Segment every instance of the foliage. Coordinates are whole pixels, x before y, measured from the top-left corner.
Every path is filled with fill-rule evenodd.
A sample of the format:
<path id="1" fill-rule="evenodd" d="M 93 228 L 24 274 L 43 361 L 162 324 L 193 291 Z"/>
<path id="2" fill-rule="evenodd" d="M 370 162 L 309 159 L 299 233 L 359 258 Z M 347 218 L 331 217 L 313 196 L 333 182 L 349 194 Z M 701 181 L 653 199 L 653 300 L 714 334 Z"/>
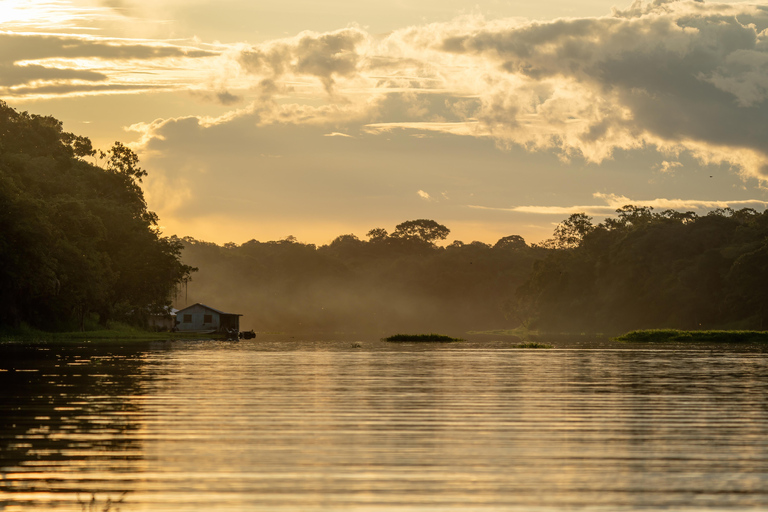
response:
<path id="1" fill-rule="evenodd" d="M 433 334 L 397 334 L 384 338 L 384 341 L 397 342 L 447 342 L 464 341 L 463 339 L 450 337 L 445 335 L 436 334 L 432 333 Z"/>
<path id="2" fill-rule="evenodd" d="M 184 245 L 183 258 L 185 263 L 201 269 L 182 297 L 179 307 L 197 302 L 216 304 L 219 309 L 242 313 L 252 327 L 260 331 L 333 330 L 380 332 L 394 329 L 416 332 L 428 332 L 439 329 L 500 328 L 510 326 L 502 306 L 530 273 L 533 262 L 544 255 L 543 250 L 530 247 L 519 237 L 511 244 L 501 244 L 496 248 L 479 242 L 455 243 L 443 248 L 422 239 L 414 241 L 390 237 L 385 229 L 379 228 L 370 231 L 368 242 L 350 234 L 340 235 L 327 245 L 319 246 L 297 242 L 251 240 L 240 245 L 232 244 L 222 246 L 189 238 L 178 240 Z"/>
<path id="3" fill-rule="evenodd" d="M 629 332 L 616 338 L 617 341 L 628 342 L 649 342 L 653 343 L 674 342 L 724 342 L 733 343 L 756 342 L 768 342 L 768 332 L 764 331 L 724 330 L 715 330 L 687 331 L 671 329 L 653 329 L 651 330 L 638 330 Z"/>
<path id="4" fill-rule="evenodd" d="M 546 256 L 534 264 L 532 272 L 506 304 L 507 313 L 528 328 L 569 331 L 610 331 L 615 332 L 664 326 L 690 330 L 746 328 L 761 329 L 768 327 L 768 214 L 749 209 L 737 210 L 721 209 L 704 216 L 671 210 L 655 213 L 652 208 L 628 205 L 617 210 L 617 216 L 594 226 L 584 214 L 574 214 L 555 230 L 555 238 L 547 245 Z"/>
<path id="5" fill-rule="evenodd" d="M 442 248 L 434 243 L 450 230 L 437 222 L 422 220 L 401 222 L 390 235 L 383 227 L 370 230 L 366 241 L 347 233 L 320 247 L 291 240 L 218 245 L 184 238 L 184 263 L 203 268 L 189 289 L 188 303 L 214 301 L 222 308 L 246 314 L 259 330 L 343 329 L 428 331 L 434 329 L 508 329 L 520 326 L 524 331 L 617 333 L 666 325 L 677 329 L 763 329 L 768 327 L 768 214 L 750 210 L 719 209 L 705 216 L 668 210 L 657 213 L 650 207 L 627 205 L 597 225 L 586 214 L 574 214 L 557 226 L 552 241 L 531 247 L 518 235 L 505 236 L 493 245 L 455 240 Z"/>
<path id="6" fill-rule="evenodd" d="M 0 328 L 0 343 L 34 342 L 45 343 L 64 343 L 68 342 L 79 343 L 126 341 L 163 341 L 181 339 L 200 339 L 201 335 L 197 333 L 185 332 L 151 332 L 142 328 L 120 322 L 110 321 L 106 329 L 95 327 L 86 331 L 53 332 L 36 329 L 24 324 L 17 327 L 6 327 Z M 204 338 L 214 337 L 216 336 L 204 336 Z"/>
<path id="7" fill-rule="evenodd" d="M 432 244 L 436 241 L 446 239 L 450 231 L 447 227 L 432 220 L 424 219 L 407 221 L 397 225 L 391 236 L 392 239 L 420 242 L 426 244 Z"/>
<path id="8" fill-rule="evenodd" d="M 554 345 L 546 344 L 538 342 L 525 342 L 520 344 L 514 345 L 515 348 L 528 349 L 549 349 L 554 348 Z"/>
<path id="9" fill-rule="evenodd" d="M 194 269 L 180 262 L 181 242 L 161 236 L 157 228 L 157 216 L 148 209 L 139 183 L 146 172 L 138 167 L 138 158 L 129 148 L 118 143 L 105 155 L 107 166 L 104 170 L 84 159 L 97 156 L 89 140 L 63 131 L 61 122 L 51 117 L 20 113 L 0 101 L 0 301 L 4 306 L 0 312 L 0 325 L 18 326 L 23 322 L 38 328 L 73 330 L 83 328 L 93 312 L 103 326 L 113 317 L 139 310 L 158 310 L 169 303 L 177 285 L 186 281 Z"/>

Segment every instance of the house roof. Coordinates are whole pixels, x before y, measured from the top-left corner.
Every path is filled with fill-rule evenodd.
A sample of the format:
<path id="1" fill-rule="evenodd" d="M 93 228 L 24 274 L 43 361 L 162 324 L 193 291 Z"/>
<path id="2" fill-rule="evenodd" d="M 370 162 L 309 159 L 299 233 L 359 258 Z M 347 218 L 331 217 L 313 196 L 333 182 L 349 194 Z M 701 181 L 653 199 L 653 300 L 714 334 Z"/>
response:
<path id="1" fill-rule="evenodd" d="M 242 314 L 228 313 L 219 310 L 201 303 L 196 303 L 192 305 L 177 311 L 177 316 L 187 310 L 196 306 L 200 306 L 207 309 L 219 314 L 219 315 L 242 316 Z"/>

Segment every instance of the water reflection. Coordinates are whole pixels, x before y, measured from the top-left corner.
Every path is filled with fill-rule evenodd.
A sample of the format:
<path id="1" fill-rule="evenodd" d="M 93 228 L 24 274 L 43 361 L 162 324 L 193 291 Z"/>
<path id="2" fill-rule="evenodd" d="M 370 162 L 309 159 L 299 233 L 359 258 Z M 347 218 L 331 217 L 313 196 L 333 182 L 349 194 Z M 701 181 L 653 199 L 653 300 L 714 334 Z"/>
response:
<path id="1" fill-rule="evenodd" d="M 142 362 L 133 349 L 128 351 L 115 347 L 101 349 L 85 346 L 26 346 L 10 344 L 0 347 L 0 468 L 2 474 L 0 504 L 37 509 L 75 503 L 90 500 L 94 493 L 117 499 L 124 493 L 133 489 L 143 456 L 140 439 L 135 435 L 142 427 L 136 420 L 140 408 L 130 398 L 141 393 L 140 369 Z"/>
<path id="2" fill-rule="evenodd" d="M 14 510 L 37 510 L 40 504 L 79 511 L 76 493 L 96 493 L 98 500 L 129 490 L 119 510 L 449 510 L 520 510 L 690 508 L 711 510 L 768 508 L 768 416 L 765 354 L 655 351 L 527 350 L 433 348 L 366 343 L 366 351 L 299 341 L 280 351 L 271 345 L 176 342 L 122 352 L 42 350 L 3 346 L 2 381 L 2 503 Z"/>

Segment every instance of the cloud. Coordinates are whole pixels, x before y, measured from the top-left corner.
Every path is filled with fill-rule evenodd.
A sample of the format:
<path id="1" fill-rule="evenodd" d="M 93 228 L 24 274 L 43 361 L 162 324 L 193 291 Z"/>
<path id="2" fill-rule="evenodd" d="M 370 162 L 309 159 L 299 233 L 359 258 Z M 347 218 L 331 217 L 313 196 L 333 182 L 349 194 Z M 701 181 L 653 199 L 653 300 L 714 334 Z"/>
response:
<path id="1" fill-rule="evenodd" d="M 333 94 L 335 80 L 340 77 L 349 77 L 357 73 L 361 57 L 359 53 L 361 49 L 369 40 L 368 34 L 358 28 L 348 28 L 327 33 L 303 32 L 294 38 L 272 42 L 264 45 L 251 47 L 243 50 L 238 57 L 239 62 L 248 74 L 260 76 L 273 81 L 287 75 L 302 76 L 311 76 L 319 79 L 327 93 Z"/>
<path id="2" fill-rule="evenodd" d="M 378 37 L 357 26 L 322 33 L 306 31 L 293 37 L 256 44 L 209 46 L 191 42 L 110 39 L 69 35 L 0 33 L 0 93 L 16 96 L 40 94 L 96 94 L 158 89 L 190 90 L 195 97 L 227 106 L 248 105 L 215 122 L 228 123 L 258 111 L 259 124 L 325 125 L 327 133 L 390 136 L 397 131 L 411 131 L 422 142 L 437 134 L 493 140 L 502 149 L 521 147 L 529 151 L 554 152 L 565 162 L 578 158 L 600 164 L 622 151 L 656 151 L 669 163 L 686 153 L 705 165 L 729 165 L 746 177 L 768 180 L 768 27 L 768 8 L 744 3 L 708 3 L 692 0 L 636 1 L 628 8 L 600 17 L 529 21 L 517 19 L 486 20 L 481 16 L 461 16 L 449 22 L 410 26 Z"/>
<path id="3" fill-rule="evenodd" d="M 7 91 L 5 95 L 32 98 L 44 98 L 59 97 L 63 95 L 82 96 L 86 95 L 117 94 L 134 94 L 144 92 L 154 92 L 175 89 L 169 86 L 148 84 L 138 84 L 134 85 L 126 84 L 96 84 L 68 83 L 55 83 L 43 85 L 37 85 L 29 87 L 15 87 Z"/>
<path id="4" fill-rule="evenodd" d="M 393 129 L 437 131 L 456 135 L 493 138 L 500 147 L 522 146 L 532 151 L 556 151 L 564 161 L 579 157 L 597 164 L 613 157 L 617 150 L 654 149 L 667 157 L 687 152 L 705 165 L 726 163 L 745 175 L 768 181 L 768 48 L 768 8 L 747 4 L 725 4 L 686 0 L 635 1 L 628 9 L 616 10 L 609 16 L 589 18 L 563 18 L 545 22 L 513 20 L 486 20 L 478 16 L 463 16 L 450 22 L 408 27 L 377 39 L 357 26 L 327 33 L 304 32 L 295 37 L 243 48 L 235 58 L 265 99 L 311 94 L 311 80 L 318 81 L 326 95 L 393 115 L 392 97 L 401 104 L 399 116 L 366 125 L 368 133 L 387 133 Z"/>
<path id="5" fill-rule="evenodd" d="M 91 23 L 98 20 L 106 20 L 112 18 L 108 10 L 98 7 L 75 7 L 71 3 L 58 0 L 3 0 L 3 4 L 0 10 L 0 28 L 6 30 L 10 29 L 20 31 L 41 31 L 49 29 L 55 31 L 70 30 L 83 23 Z"/>
<path id="6" fill-rule="evenodd" d="M 646 200 L 634 199 L 622 195 L 598 193 L 593 193 L 593 197 L 604 201 L 604 204 L 561 206 L 538 206 L 530 205 L 505 208 L 495 208 L 473 205 L 469 207 L 474 209 L 504 211 L 522 213 L 564 216 L 582 212 L 592 215 L 607 216 L 614 214 L 618 208 L 628 205 L 645 206 L 660 210 L 668 209 L 681 211 L 696 210 L 710 210 L 720 208 L 768 208 L 768 201 L 754 199 L 740 200 L 707 200 L 658 198 Z"/>
<path id="7" fill-rule="evenodd" d="M 445 34 L 436 47 L 448 53 L 485 59 L 496 66 L 497 74 L 488 80 L 489 93 L 480 95 L 484 106 L 476 116 L 501 143 L 519 144 L 534 149 L 557 149 L 567 159 L 577 154 L 597 163 L 611 157 L 616 149 L 634 149 L 652 146 L 666 153 L 689 151 L 704 163 L 723 162 L 739 167 L 745 173 L 765 179 L 768 172 L 768 53 L 768 9 L 746 4 L 715 4 L 684 0 L 674 1 L 636 2 L 628 9 L 603 18 L 564 19 L 507 26 L 496 22 L 473 32 Z"/>
<path id="8" fill-rule="evenodd" d="M 0 64 L 0 86 L 13 86 L 26 84 L 38 80 L 77 80 L 94 82 L 106 80 L 107 76 L 101 73 L 88 70 L 50 68 L 37 65 L 17 66 L 4 64 Z"/>
<path id="9" fill-rule="evenodd" d="M 163 81 L 162 88 L 182 88 L 179 78 L 184 74 L 175 70 L 180 63 L 218 56 L 221 52 L 155 41 L 144 42 L 70 35 L 0 33 L 0 92 L 14 96 L 22 96 L 131 91 L 158 88 Z M 94 88 L 93 82 L 106 82 Z"/>
<path id="10" fill-rule="evenodd" d="M 488 132 L 483 132 L 476 122 L 461 122 L 457 123 L 437 122 L 389 122 L 387 123 L 372 123 L 365 125 L 364 129 L 367 133 L 378 134 L 389 132 L 400 129 L 409 130 L 429 131 L 457 135 L 467 136 L 488 135 Z"/>
<path id="11" fill-rule="evenodd" d="M 427 201 L 431 201 L 432 199 L 430 195 L 426 192 L 422 190 L 418 190 L 417 193 L 419 197 Z"/>
<path id="12" fill-rule="evenodd" d="M 660 172 L 667 174 L 673 174 L 675 171 L 675 169 L 682 168 L 683 166 L 682 162 L 677 162 L 663 161 L 658 167 Z"/>
<path id="13" fill-rule="evenodd" d="M 90 58 L 109 60 L 148 60 L 166 58 L 199 58 L 217 56 L 218 52 L 157 42 L 147 42 L 143 43 L 94 37 L 39 34 L 26 34 L 0 33 L 0 62 L 15 62 L 57 58 L 75 59 Z"/>
<path id="14" fill-rule="evenodd" d="M 233 94 L 225 90 L 212 91 L 214 92 L 206 91 L 199 92 L 197 91 L 192 91 L 192 95 L 203 100 L 216 103 L 221 105 L 228 106 L 234 105 L 243 102 L 243 96 Z"/>

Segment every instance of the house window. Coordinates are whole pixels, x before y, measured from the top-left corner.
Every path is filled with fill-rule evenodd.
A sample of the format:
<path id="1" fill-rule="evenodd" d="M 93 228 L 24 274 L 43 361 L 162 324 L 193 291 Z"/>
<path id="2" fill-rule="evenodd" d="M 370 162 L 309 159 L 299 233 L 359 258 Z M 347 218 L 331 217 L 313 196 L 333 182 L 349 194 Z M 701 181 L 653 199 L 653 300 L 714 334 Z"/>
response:
<path id="1" fill-rule="evenodd" d="M 183 323 L 191 323 L 192 321 L 192 315 L 190 314 L 184 314 L 183 317 Z"/>
<path id="2" fill-rule="evenodd" d="M 211 323 L 213 322 L 212 317 L 213 316 L 209 314 L 205 314 L 204 317 L 204 323 Z"/>

